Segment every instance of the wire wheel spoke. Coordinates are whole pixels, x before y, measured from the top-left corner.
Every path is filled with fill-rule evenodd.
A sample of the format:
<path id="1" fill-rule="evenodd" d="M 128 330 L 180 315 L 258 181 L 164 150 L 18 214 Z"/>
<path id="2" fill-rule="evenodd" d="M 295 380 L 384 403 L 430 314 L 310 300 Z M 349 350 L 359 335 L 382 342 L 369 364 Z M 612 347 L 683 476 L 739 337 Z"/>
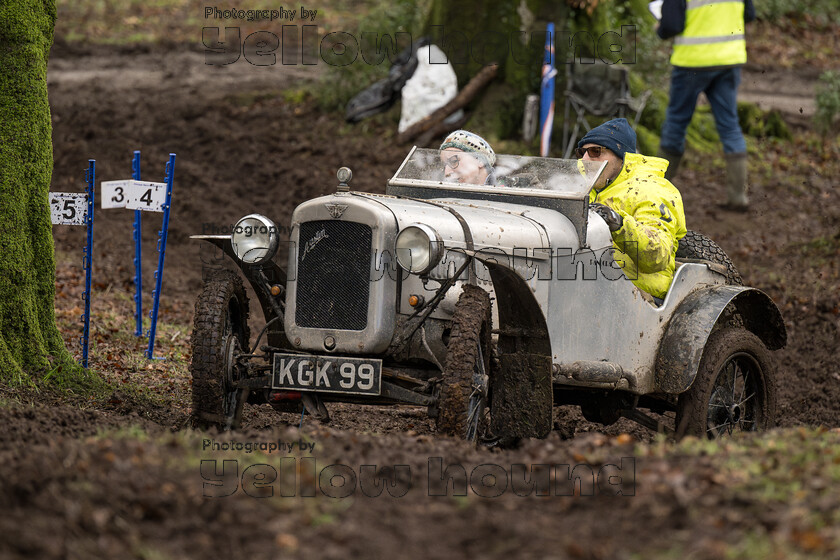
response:
<path id="1" fill-rule="evenodd" d="M 738 353 L 729 357 L 720 369 L 709 398 L 707 416 L 707 434 L 714 438 L 719 437 L 724 434 L 732 434 L 735 430 L 748 431 L 756 430 L 758 423 L 756 419 L 759 414 L 759 405 L 756 384 L 757 378 L 755 361 L 749 354 Z"/>
<path id="2" fill-rule="evenodd" d="M 707 432 L 711 433 L 717 436 L 719 435 L 719 431 L 720 429 L 725 427 L 729 427 L 729 433 L 731 433 L 731 428 L 732 424 L 727 420 L 727 421 L 723 423 L 708 429 Z"/>
<path id="3" fill-rule="evenodd" d="M 689 435 L 714 439 L 738 432 L 754 432 L 772 427 L 775 423 L 777 394 L 775 366 L 768 344 L 761 336 L 741 326 L 731 326 L 727 325 L 713 330 L 705 343 L 702 356 L 693 383 L 677 400 L 678 437 Z"/>
<path id="4" fill-rule="evenodd" d="M 479 435 L 478 433 L 484 413 L 486 402 L 487 386 L 488 378 L 486 372 L 484 361 L 484 353 L 480 341 L 477 345 L 477 358 L 473 374 L 473 378 L 472 391 L 469 398 L 467 414 L 467 428 L 466 439 L 470 441 L 475 441 Z"/>

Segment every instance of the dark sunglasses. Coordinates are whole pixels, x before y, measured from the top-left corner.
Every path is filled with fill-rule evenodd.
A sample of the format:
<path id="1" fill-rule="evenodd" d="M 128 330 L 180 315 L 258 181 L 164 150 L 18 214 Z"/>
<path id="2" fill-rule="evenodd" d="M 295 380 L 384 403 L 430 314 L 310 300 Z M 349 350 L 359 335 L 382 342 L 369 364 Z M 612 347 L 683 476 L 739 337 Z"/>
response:
<path id="1" fill-rule="evenodd" d="M 453 170 L 457 169 L 458 165 L 459 165 L 460 159 L 458 155 L 454 155 L 445 159 L 445 167 L 449 167 Z"/>
<path id="2" fill-rule="evenodd" d="M 576 154 L 578 159 L 582 158 L 587 152 L 591 158 L 597 158 L 601 156 L 605 149 L 600 146 L 593 146 L 586 148 L 576 148 Z"/>

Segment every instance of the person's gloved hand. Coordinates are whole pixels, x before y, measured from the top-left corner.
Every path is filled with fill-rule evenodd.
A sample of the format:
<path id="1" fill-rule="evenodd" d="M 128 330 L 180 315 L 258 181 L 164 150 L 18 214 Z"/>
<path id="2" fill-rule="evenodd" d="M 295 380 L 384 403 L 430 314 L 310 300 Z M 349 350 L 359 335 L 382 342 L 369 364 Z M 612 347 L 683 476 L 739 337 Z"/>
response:
<path id="1" fill-rule="evenodd" d="M 602 217 L 607 224 L 611 232 L 621 229 L 623 222 L 623 217 L 607 205 L 599 203 L 592 203 L 588 207 Z"/>

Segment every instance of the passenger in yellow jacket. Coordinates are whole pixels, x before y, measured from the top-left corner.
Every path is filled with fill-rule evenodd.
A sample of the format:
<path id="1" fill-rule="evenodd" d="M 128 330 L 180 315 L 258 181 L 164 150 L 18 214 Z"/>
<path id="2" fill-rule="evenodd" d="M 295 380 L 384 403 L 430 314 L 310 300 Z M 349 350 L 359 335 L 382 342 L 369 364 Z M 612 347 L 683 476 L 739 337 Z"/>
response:
<path id="1" fill-rule="evenodd" d="M 664 298 L 673 279 L 678 242 L 686 233 L 684 209 L 679 191 L 664 176 L 669 162 L 660 158 L 636 154 L 636 135 L 626 120 L 622 118 L 612 120 L 591 130 L 578 144 L 577 156 L 582 159 L 608 162 L 604 174 L 607 184 L 590 192 L 590 207 L 606 221 L 610 229 L 616 253 L 614 258 L 638 288 L 660 299 Z"/>

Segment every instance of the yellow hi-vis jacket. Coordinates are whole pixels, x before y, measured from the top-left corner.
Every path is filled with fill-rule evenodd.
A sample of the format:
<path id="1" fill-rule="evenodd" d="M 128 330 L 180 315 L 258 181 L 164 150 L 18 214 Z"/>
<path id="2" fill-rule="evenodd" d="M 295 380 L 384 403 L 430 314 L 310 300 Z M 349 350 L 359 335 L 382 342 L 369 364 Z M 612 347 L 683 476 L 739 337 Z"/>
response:
<path id="1" fill-rule="evenodd" d="M 664 298 L 673 279 L 675 268 L 675 257 L 679 240 L 686 235 L 685 218 L 680 192 L 663 175 L 669 163 L 664 159 L 631 153 L 627 153 L 620 173 L 614 181 L 599 191 L 592 189 L 589 196 L 590 203 L 604 203 L 623 217 L 623 226 L 611 234 L 615 251 L 613 258 L 621 267 L 625 275 L 640 289 L 657 297 Z"/>
<path id="2" fill-rule="evenodd" d="M 685 25 L 683 32 L 675 37 L 673 51 L 670 61 L 673 66 L 693 68 L 734 66 L 746 63 L 747 57 L 745 35 L 744 4 L 743 0 L 686 0 Z"/>

